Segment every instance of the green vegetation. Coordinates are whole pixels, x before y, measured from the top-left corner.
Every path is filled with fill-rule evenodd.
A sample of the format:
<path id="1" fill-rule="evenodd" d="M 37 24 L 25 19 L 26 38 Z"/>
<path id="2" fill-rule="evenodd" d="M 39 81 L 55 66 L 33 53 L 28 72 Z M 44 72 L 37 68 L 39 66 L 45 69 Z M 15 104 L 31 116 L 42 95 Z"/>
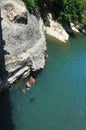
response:
<path id="1" fill-rule="evenodd" d="M 66 20 L 67 19 L 69 21 L 71 21 L 74 20 L 72 21 L 79 20 L 81 21 L 81 15 L 83 8 L 83 6 L 81 0 L 73 0 L 75 1 L 71 0 L 64 0 L 63 3 L 63 8 L 61 12 L 62 16 L 64 16 Z"/>
<path id="2" fill-rule="evenodd" d="M 86 9 L 85 11 L 86 5 L 86 0 L 59 0 L 61 1 L 57 0 L 23 0 L 26 4 L 30 12 L 31 13 L 35 13 L 36 15 L 39 11 L 40 13 L 40 14 L 44 20 L 44 24 L 45 23 L 47 22 L 48 24 L 48 14 L 49 12 L 52 13 L 54 21 L 55 20 L 59 20 L 61 22 L 64 20 L 71 22 L 79 22 L 85 25 L 86 25 Z"/>
<path id="3" fill-rule="evenodd" d="M 86 27 L 86 0 L 83 0 L 83 9 L 82 18 L 82 22 Z"/>

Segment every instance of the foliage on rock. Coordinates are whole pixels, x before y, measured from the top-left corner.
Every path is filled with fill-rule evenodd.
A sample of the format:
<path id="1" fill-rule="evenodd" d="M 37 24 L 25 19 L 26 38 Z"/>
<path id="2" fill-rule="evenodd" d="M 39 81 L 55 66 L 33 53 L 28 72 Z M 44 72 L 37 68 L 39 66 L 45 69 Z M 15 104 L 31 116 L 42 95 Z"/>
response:
<path id="1" fill-rule="evenodd" d="M 58 20 L 62 22 L 63 19 L 70 21 L 69 22 L 73 21 L 74 22 L 78 21 L 82 23 L 82 24 L 86 24 L 86 16 L 85 18 L 86 12 L 85 10 L 86 6 L 86 0 L 62 0 L 58 1 L 60 0 L 42 0 L 44 1 L 40 0 L 23 0 L 26 4 L 28 8 L 31 12 L 32 13 L 39 11 L 42 14 L 40 14 L 43 18 L 46 24 L 47 21 L 48 23 L 48 12 L 52 13 L 53 17 L 53 19 Z"/>

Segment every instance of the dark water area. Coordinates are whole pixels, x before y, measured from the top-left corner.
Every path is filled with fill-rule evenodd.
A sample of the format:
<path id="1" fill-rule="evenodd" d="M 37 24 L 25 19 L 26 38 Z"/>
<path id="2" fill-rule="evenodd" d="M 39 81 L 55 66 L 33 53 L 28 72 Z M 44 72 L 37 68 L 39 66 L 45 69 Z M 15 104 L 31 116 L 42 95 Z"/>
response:
<path id="1" fill-rule="evenodd" d="M 74 38 L 71 38 L 68 44 L 62 45 L 63 44 L 58 44 L 56 40 L 49 37 L 47 37 L 47 43 L 48 49 L 47 51 L 49 55 L 49 57 L 46 62 L 47 62 L 46 67 L 41 71 L 36 80 L 36 82 L 29 92 L 25 93 L 27 94 L 22 93 L 22 89 L 28 79 L 26 79 L 16 84 L 15 89 L 11 90 L 10 92 L 0 96 L 0 121 L 3 126 L 2 119 L 3 119 L 5 125 L 0 130 L 53 130 L 86 130 L 86 35 L 81 35 Z"/>
<path id="2" fill-rule="evenodd" d="M 12 120 L 12 113 L 11 108 L 12 110 L 9 94 L 9 92 L 4 92 L 6 93 L 0 93 L 0 130 L 14 130 L 14 126 Z M 5 40 L 3 39 L 2 28 L 2 22 L 3 18 L 1 16 L 1 7 L 0 9 L 0 91 L 2 90 L 1 86 L 3 86 L 3 85 L 7 80 L 8 73 L 7 72 L 5 66 L 5 56 L 7 53 L 5 49 L 4 48 L 5 44 Z"/>
<path id="3" fill-rule="evenodd" d="M 12 106 L 9 95 L 9 92 L 5 92 L 1 94 L 0 95 L 0 130 L 14 130 L 14 127 L 12 119 Z"/>

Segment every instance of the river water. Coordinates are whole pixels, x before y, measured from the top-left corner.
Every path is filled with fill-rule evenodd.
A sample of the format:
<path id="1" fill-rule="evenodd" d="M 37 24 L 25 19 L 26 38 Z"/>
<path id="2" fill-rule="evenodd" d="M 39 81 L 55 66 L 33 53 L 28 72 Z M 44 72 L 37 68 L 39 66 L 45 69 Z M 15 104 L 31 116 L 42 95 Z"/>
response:
<path id="1" fill-rule="evenodd" d="M 16 86 L 17 87 L 10 92 L 9 93 L 9 98 L 11 106 L 10 112 L 11 120 L 13 126 L 11 129 L 11 125 L 8 129 L 5 130 L 86 130 L 86 36 L 82 35 L 70 39 L 69 43 L 65 45 L 59 44 L 56 40 L 49 37 L 47 37 L 47 43 L 48 49 L 47 51 L 49 55 L 49 57 L 46 62 L 47 62 L 46 67 L 41 71 L 36 80 L 36 84 L 32 87 L 30 91 L 25 94 L 22 93 L 22 89 L 27 79 L 18 83 Z M 8 118 L 9 120 L 9 114 L 8 116 L 7 114 Z M 9 111 L 8 107 L 7 112 Z"/>

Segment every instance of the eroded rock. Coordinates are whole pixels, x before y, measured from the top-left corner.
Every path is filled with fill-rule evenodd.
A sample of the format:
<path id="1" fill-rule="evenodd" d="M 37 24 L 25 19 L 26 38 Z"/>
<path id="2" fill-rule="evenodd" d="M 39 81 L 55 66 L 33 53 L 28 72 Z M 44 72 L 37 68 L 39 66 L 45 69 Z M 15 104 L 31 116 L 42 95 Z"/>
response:
<path id="1" fill-rule="evenodd" d="M 5 86 L 6 87 L 10 85 L 10 84 L 15 82 L 19 77 L 25 73 L 30 69 L 30 68 L 26 66 L 31 65 L 34 71 L 40 69 L 44 67 L 45 61 L 44 57 L 44 53 L 46 46 L 45 38 L 44 35 L 41 30 L 41 25 L 40 27 L 39 22 L 35 16 L 30 14 L 26 8 L 26 7 L 23 2 L 22 2 L 18 0 L 0 0 L 1 12 L 1 19 L 3 20 L 0 20 L 0 32 L 2 37 L 0 37 L 0 44 L 2 47 L 2 53 L 0 52 L 3 58 L 4 69 L 7 73 L 7 75 L 5 78 L 5 73 L 2 73 L 5 79 L 5 82 L 3 83 L 3 87 Z M 2 84 L 1 81 L 0 83 Z"/>
<path id="2" fill-rule="evenodd" d="M 45 30 L 46 34 L 47 34 L 54 37 L 60 41 L 64 43 L 66 43 L 68 41 L 69 37 L 69 36 L 65 30 L 61 25 L 62 24 L 59 24 L 56 20 L 55 22 L 52 18 L 52 16 L 53 15 L 49 14 L 49 18 L 50 26 L 45 26 Z"/>

